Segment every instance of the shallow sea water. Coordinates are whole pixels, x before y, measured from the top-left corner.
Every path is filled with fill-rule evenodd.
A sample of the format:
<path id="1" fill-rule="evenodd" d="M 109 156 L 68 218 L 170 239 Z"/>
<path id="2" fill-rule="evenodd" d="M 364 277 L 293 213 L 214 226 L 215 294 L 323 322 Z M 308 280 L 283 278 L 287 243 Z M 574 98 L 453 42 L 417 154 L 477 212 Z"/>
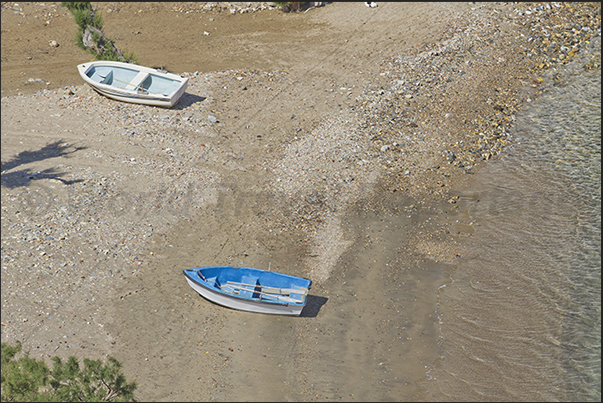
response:
<path id="1" fill-rule="evenodd" d="M 437 301 L 439 357 L 428 370 L 424 388 L 413 400 L 479 401 L 601 401 L 601 71 L 584 70 L 581 62 L 575 62 L 560 71 L 559 81 L 521 111 L 512 133 L 517 141 L 503 155 L 480 170 L 459 199 L 459 225 L 471 225 L 476 231 L 466 242 L 467 251 L 450 271 L 449 280 L 439 288 Z M 590 50 L 600 54 L 600 44 Z"/>

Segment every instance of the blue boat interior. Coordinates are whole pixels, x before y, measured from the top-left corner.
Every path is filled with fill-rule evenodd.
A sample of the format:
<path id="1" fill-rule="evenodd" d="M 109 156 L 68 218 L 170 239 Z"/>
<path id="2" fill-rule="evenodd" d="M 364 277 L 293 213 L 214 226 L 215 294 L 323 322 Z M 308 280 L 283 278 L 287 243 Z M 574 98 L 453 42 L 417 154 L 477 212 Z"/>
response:
<path id="1" fill-rule="evenodd" d="M 138 75 L 139 71 L 122 67 L 104 66 L 93 66 L 86 74 L 94 81 L 104 84 L 110 85 L 121 88 L 124 88 Z"/>
<path id="2" fill-rule="evenodd" d="M 222 292 L 231 293 L 240 297 L 265 301 L 296 303 L 304 304 L 311 280 L 279 273 L 250 268 L 243 268 L 205 267 L 207 268 L 187 269 L 188 274 L 197 281 Z"/>
<path id="3" fill-rule="evenodd" d="M 169 78 L 153 74 L 149 74 L 142 82 L 140 86 L 150 92 L 157 93 L 165 94 L 169 94 L 178 89 L 180 85 L 180 82 Z"/>
<path id="4" fill-rule="evenodd" d="M 168 77 L 164 77 L 160 75 L 117 66 L 93 66 L 86 74 L 94 81 L 123 89 L 168 95 L 180 88 L 181 82 Z"/>

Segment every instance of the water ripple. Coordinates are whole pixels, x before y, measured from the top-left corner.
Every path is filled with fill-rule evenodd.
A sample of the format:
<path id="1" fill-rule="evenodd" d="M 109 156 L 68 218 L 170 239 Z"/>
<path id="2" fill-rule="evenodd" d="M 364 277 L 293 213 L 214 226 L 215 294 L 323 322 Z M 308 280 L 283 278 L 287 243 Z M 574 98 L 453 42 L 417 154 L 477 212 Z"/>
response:
<path id="1" fill-rule="evenodd" d="M 438 306 L 441 359 L 428 373 L 444 401 L 494 400 L 601 401 L 601 128 L 600 71 L 588 74 L 568 72 L 563 85 L 553 88 L 518 116 L 517 127 L 519 143 L 510 150 L 507 157 L 493 162 L 478 173 L 472 186 L 459 201 L 462 218 L 473 222 L 474 236 L 467 241 L 467 250 L 451 275 L 452 284 L 439 290 Z"/>

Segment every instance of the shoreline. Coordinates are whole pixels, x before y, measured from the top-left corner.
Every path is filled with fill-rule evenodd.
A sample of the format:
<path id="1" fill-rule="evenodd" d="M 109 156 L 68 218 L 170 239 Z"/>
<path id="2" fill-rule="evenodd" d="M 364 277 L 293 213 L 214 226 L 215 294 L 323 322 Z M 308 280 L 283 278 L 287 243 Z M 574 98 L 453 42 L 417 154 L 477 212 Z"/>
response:
<path id="1" fill-rule="evenodd" d="M 109 355 L 122 356 L 126 377 L 138 381 L 141 400 L 194 400 L 201 396 L 218 400 L 243 400 L 261 378 L 248 373 L 247 364 L 257 365 L 256 374 L 269 374 L 286 383 L 295 379 L 287 360 L 302 362 L 307 371 L 289 397 L 293 400 L 323 400 L 311 394 L 319 390 L 325 398 L 362 399 L 331 388 L 340 381 L 334 370 L 317 389 L 312 371 L 320 364 L 321 347 L 311 346 L 308 338 L 322 336 L 321 345 L 349 358 L 354 345 L 340 337 L 362 338 L 367 330 L 356 323 L 379 325 L 389 312 L 349 323 L 338 311 L 372 305 L 370 296 L 351 298 L 358 288 L 344 287 L 337 279 L 357 285 L 379 286 L 380 278 L 358 280 L 361 268 L 352 263 L 386 255 L 377 246 L 396 247 L 361 226 L 368 221 L 377 228 L 383 220 L 408 232 L 407 257 L 394 253 L 378 269 L 394 261 L 409 277 L 418 276 L 413 261 L 437 267 L 451 263 L 461 244 L 447 240 L 441 227 L 430 219 L 447 214 L 439 206 L 455 199 L 454 192 L 484 160 L 496 157 L 512 140 L 508 134 L 514 112 L 538 92 L 539 55 L 526 61 L 527 47 L 508 48 L 510 23 L 529 25 L 545 12 L 508 12 L 509 5 L 480 5 L 449 17 L 440 41 L 398 52 L 376 64 L 369 56 L 362 66 L 372 65 L 371 74 L 350 75 L 324 89 L 297 68 L 270 70 L 232 69 L 208 73 L 188 72 L 191 82 L 182 103 L 169 111 L 110 101 L 82 84 L 2 99 L 2 318 L 2 340 L 21 339 L 34 356 Z M 212 306 L 188 289 L 178 269 L 198 266 L 220 260 L 226 264 L 268 267 L 315 279 L 317 295 L 328 301 L 314 308 L 316 315 L 292 322 L 270 317 L 254 317 Z M 334 4 L 312 12 L 315 24 L 326 24 L 350 12 Z M 186 384 L 206 368 L 214 369 L 214 387 L 187 392 Z M 395 373 L 416 374 L 435 339 L 415 345 L 425 355 Z M 262 382 L 266 400 L 283 393 L 277 382 Z M 258 362 L 258 351 L 289 370 Z M 423 323 L 411 332 L 420 340 L 421 331 L 429 332 L 429 319 Z M 174 385 L 175 369 L 184 367 L 191 371 Z M 358 373 L 350 378 L 363 386 L 374 384 Z M 480 13 L 486 22 L 467 22 L 470 12 Z M 408 286 L 408 298 L 425 291 Z M 397 385 L 405 400 L 414 394 Z M 379 389 L 380 397 L 391 397 L 391 391 Z M 209 123 L 207 115 L 218 116 L 218 124 Z M 361 244 L 375 247 L 364 255 Z M 568 18 L 579 18 L 581 14 L 567 11 Z M 448 6 L 442 5 L 441 16 L 447 15 Z M 398 323 L 390 331 L 403 332 Z M 283 341 L 279 331 L 292 337 Z M 279 332 L 261 334 L 272 327 Z M 390 388 L 397 383 L 386 376 Z M 443 280 L 435 274 L 433 285 Z M 429 303 L 419 311 L 429 313 Z M 408 221 L 398 211 L 409 213 Z"/>

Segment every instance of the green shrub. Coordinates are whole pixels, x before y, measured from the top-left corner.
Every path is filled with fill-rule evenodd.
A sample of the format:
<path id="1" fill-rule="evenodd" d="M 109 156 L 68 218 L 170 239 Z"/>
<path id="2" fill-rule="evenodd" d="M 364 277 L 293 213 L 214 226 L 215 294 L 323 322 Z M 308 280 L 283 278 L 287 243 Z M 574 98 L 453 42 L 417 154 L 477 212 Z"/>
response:
<path id="1" fill-rule="evenodd" d="M 101 14 L 96 12 L 92 7 L 90 2 L 62 2 L 61 5 L 69 10 L 73 16 L 79 30 L 75 33 L 75 41 L 78 47 L 93 54 L 95 59 L 102 60 L 138 62 L 131 51 L 125 55 L 115 47 L 113 40 L 102 33 L 103 23 Z M 83 37 L 87 31 L 91 32 L 91 40 L 93 44 L 86 44 Z"/>
<path id="2" fill-rule="evenodd" d="M 73 16 L 76 23 L 82 32 L 86 29 L 89 25 L 102 30 L 103 26 L 102 17 L 100 14 L 96 14 L 93 9 L 90 2 L 64 2 L 60 4 L 69 10 Z"/>
<path id="3" fill-rule="evenodd" d="M 1 343 L 1 401 L 13 401 L 32 402 L 37 401 L 60 402 L 111 402 L 134 401 L 134 392 L 137 387 L 136 382 L 128 383 L 121 371 L 121 363 L 114 358 L 109 356 L 105 365 L 99 360 L 83 359 L 85 367 L 81 368 L 76 357 L 70 356 L 65 364 L 58 356 L 52 357 L 53 369 L 49 369 L 43 360 L 37 360 L 29 357 L 29 352 L 25 352 L 20 358 L 14 359 L 22 349 L 21 344 L 18 340 L 16 345 L 12 346 L 7 343 Z"/>

